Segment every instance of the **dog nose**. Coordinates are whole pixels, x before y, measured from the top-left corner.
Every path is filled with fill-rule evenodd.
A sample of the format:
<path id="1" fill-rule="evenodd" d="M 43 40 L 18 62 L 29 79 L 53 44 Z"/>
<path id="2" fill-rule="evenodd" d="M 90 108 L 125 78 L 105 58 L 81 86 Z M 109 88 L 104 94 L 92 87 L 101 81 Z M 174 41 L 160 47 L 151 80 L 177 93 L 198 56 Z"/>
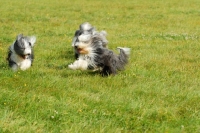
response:
<path id="1" fill-rule="evenodd" d="M 29 53 L 26 55 L 30 56 L 32 54 Z"/>
<path id="2" fill-rule="evenodd" d="M 78 48 L 78 46 L 75 46 L 75 48 Z"/>

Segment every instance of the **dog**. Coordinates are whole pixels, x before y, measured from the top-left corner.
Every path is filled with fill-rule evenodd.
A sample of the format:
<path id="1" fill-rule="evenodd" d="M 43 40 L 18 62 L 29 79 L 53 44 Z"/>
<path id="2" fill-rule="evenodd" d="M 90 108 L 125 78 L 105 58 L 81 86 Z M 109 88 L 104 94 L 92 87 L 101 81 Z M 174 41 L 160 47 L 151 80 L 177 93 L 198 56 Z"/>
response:
<path id="1" fill-rule="evenodd" d="M 107 76 L 113 74 L 111 75 L 116 75 L 118 70 L 123 70 L 125 66 L 128 62 L 128 60 L 130 53 L 130 48 L 126 48 L 118 47 L 119 53 L 120 51 L 119 55 L 116 54 L 111 50 L 105 47 L 107 43 L 106 44 L 107 41 L 105 37 L 104 33 L 96 31 L 92 32 L 94 33 L 89 32 L 89 35 L 84 33 L 80 34 L 75 38 L 79 41 L 75 41 L 74 45 L 79 55 L 78 59 L 73 63 L 67 66 L 71 69 L 74 70 L 91 70 L 98 69 L 100 72 L 102 76 Z"/>
<path id="2" fill-rule="evenodd" d="M 8 51 L 8 55 L 7 59 L 9 66 L 13 71 L 17 71 L 19 69 L 23 70 L 23 71 L 27 69 L 32 65 L 34 58 L 33 47 L 36 41 L 36 37 L 34 36 L 23 36 L 23 34 L 18 34 L 20 35 L 17 35 L 16 39 L 13 44 L 9 47 Z"/>
<path id="3" fill-rule="evenodd" d="M 93 27 L 90 23 L 86 22 L 84 22 L 84 23 L 80 25 L 78 30 L 76 30 L 72 41 L 72 47 L 74 48 L 75 58 L 75 59 L 79 59 L 78 58 L 80 54 L 78 48 L 77 50 L 77 45 L 80 41 L 85 42 L 86 42 L 90 39 L 92 35 L 96 34 L 98 32 L 95 27 Z M 101 43 L 102 43 L 103 48 L 104 47 L 107 47 L 108 42 L 106 38 L 107 33 L 105 31 L 101 31 L 100 34 L 102 36 L 102 40 L 98 40 L 102 42 L 98 42 Z"/>

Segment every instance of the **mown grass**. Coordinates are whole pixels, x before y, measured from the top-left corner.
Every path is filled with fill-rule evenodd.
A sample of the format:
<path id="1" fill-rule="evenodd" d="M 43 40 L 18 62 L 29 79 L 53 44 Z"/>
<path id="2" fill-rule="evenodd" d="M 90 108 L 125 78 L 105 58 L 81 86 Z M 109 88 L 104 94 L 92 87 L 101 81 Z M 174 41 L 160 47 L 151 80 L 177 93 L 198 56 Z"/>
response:
<path id="1" fill-rule="evenodd" d="M 164 1 L 156 0 L 136 1 L 126 0 L 120 1 L 112 0 L 108 1 L 104 0 L 100 1 L 85 0 L 69 1 L 64 0 L 54 1 L 45 0 L 41 1 L 37 0 L 28 1 L 22 0 L 18 1 L 14 0 L 10 1 L 6 1 L 0 0 L 0 101 L 0 132 L 10 133 L 13 132 L 82 132 L 200 132 L 200 93 L 199 89 L 200 83 L 200 49 L 199 45 L 200 27 L 200 19 L 199 0 L 182 1 L 176 0 Z M 97 73 L 93 72 L 73 71 L 68 69 L 67 65 L 74 61 L 73 52 L 71 46 L 71 42 L 74 32 L 80 24 L 86 21 L 89 22 L 95 26 L 98 30 L 104 30 L 108 31 L 109 48 L 115 51 L 117 46 L 123 46 L 130 47 L 132 51 L 129 63 L 124 71 L 119 72 L 117 76 L 102 77 Z M 8 67 L 6 60 L 8 46 L 10 46 L 19 32 L 25 35 L 37 35 L 37 41 L 35 47 L 35 58 L 33 66 L 26 71 L 12 72 Z"/>

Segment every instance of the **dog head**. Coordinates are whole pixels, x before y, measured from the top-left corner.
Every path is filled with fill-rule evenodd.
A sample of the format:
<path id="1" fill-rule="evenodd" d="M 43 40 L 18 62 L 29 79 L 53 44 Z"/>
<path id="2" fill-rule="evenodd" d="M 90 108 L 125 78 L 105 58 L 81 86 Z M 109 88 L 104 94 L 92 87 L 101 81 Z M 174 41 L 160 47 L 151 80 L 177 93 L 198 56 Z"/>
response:
<path id="1" fill-rule="evenodd" d="M 79 26 L 79 30 L 76 30 L 75 35 L 74 33 L 74 37 L 72 41 L 72 46 L 75 47 L 77 42 L 82 41 L 88 41 L 92 35 L 94 33 L 95 29 L 92 25 L 87 22 L 84 23 Z M 83 37 L 80 37 L 81 36 Z"/>
<path id="2" fill-rule="evenodd" d="M 81 54 L 87 54 L 91 52 L 93 47 L 106 47 L 106 46 L 108 42 L 106 38 L 106 34 L 107 35 L 105 31 L 98 32 L 92 25 L 87 22 L 86 22 L 82 24 L 81 24 L 79 28 L 80 29 L 76 31 L 72 42 L 72 46 L 74 47 L 76 53 Z"/>
<path id="3" fill-rule="evenodd" d="M 16 40 L 14 44 L 14 48 L 15 52 L 23 58 L 25 59 L 26 58 L 32 54 L 32 46 L 33 48 L 35 41 L 36 43 L 36 38 L 35 36 L 27 37 L 22 35 L 24 34 L 19 34 L 16 38 Z"/>
<path id="4" fill-rule="evenodd" d="M 102 32 L 95 32 L 93 35 L 89 36 L 83 34 L 78 37 L 79 41 L 79 42 L 76 43 L 75 47 L 81 55 L 82 54 L 88 54 L 92 52 L 98 48 L 101 48 L 106 47 L 108 41 L 107 40 L 105 36 L 106 32 L 104 31 Z"/>

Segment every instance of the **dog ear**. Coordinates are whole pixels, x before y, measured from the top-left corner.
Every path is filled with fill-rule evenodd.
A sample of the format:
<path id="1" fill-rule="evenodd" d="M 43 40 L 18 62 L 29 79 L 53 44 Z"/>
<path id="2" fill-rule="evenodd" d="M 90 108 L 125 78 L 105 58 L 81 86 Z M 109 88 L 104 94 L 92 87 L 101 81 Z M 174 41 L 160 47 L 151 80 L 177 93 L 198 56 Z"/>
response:
<path id="1" fill-rule="evenodd" d="M 19 40 L 22 36 L 23 38 L 23 34 L 19 34 L 18 36 L 17 34 L 16 40 Z"/>
<path id="2" fill-rule="evenodd" d="M 78 41 L 78 36 L 79 36 L 83 33 L 79 30 L 76 30 L 75 35 L 74 33 L 74 38 L 72 40 L 72 46 L 74 47 L 76 42 Z"/>
<path id="3" fill-rule="evenodd" d="M 75 34 L 74 35 L 74 36 L 78 36 L 77 37 L 81 35 L 82 33 L 82 31 L 80 30 L 76 30 Z"/>
<path id="4" fill-rule="evenodd" d="M 30 42 L 32 47 L 33 47 L 36 41 L 36 37 L 34 36 L 30 36 L 29 38 L 29 42 Z"/>

